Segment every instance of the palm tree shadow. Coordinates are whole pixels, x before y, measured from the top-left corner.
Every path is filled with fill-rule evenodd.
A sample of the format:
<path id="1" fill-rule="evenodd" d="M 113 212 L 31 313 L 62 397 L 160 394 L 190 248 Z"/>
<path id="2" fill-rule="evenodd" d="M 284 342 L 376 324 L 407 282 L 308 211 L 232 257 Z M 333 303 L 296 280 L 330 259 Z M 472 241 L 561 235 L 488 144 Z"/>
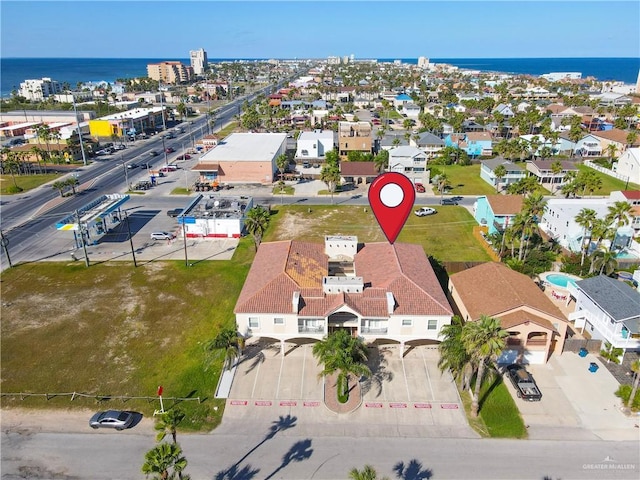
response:
<path id="1" fill-rule="evenodd" d="M 250 450 L 232 466 L 225 470 L 218 472 L 214 478 L 217 480 L 240 480 L 246 478 L 244 477 L 231 477 L 229 476 L 231 472 L 238 472 L 238 470 L 239 465 L 262 445 L 267 441 L 275 437 L 276 433 L 296 427 L 297 417 L 289 415 L 284 416 L 279 416 L 278 420 L 273 421 L 264 439 Z M 240 473 L 247 469 L 239 470 Z M 246 477 L 248 479 L 252 477 Z"/>
<path id="2" fill-rule="evenodd" d="M 268 480 L 272 478 L 281 470 L 287 467 L 291 462 L 300 462 L 309 459 L 313 453 L 313 449 L 311 449 L 311 439 L 306 439 L 294 443 L 291 448 L 287 451 L 283 457 L 282 462 L 272 473 L 264 479 Z"/>
<path id="3" fill-rule="evenodd" d="M 376 396 L 382 395 L 382 390 L 383 382 L 390 382 L 393 378 L 393 373 L 385 369 L 389 361 L 385 358 L 385 354 L 390 356 L 391 352 L 383 349 L 381 350 L 377 345 L 369 348 L 369 354 L 367 364 L 371 371 L 371 375 L 364 380 L 361 385 L 362 393 L 363 395 L 371 391 L 374 386 L 378 389 Z"/>
<path id="4" fill-rule="evenodd" d="M 240 470 L 235 466 L 223 472 L 219 472 L 214 478 L 214 480 L 251 480 L 259 473 L 260 469 L 252 469 L 251 465 L 246 465 Z"/>
<path id="5" fill-rule="evenodd" d="M 397 478 L 403 480 L 427 480 L 431 478 L 433 474 L 432 470 L 428 469 L 423 469 L 422 463 L 415 459 L 411 459 L 407 465 L 401 461 L 395 464 L 393 468 Z"/>
<path id="6" fill-rule="evenodd" d="M 479 410 L 481 409 L 484 402 L 490 395 L 492 391 L 502 383 L 502 378 L 494 369 L 489 369 L 485 374 L 486 379 L 491 382 L 490 386 L 482 395 L 478 400 Z"/>
<path id="7" fill-rule="evenodd" d="M 245 374 L 246 375 L 265 361 L 265 356 L 261 348 L 257 347 L 249 347 L 245 349 L 245 350 L 240 360 L 237 361 L 236 366 L 246 362 L 250 362 Z"/>

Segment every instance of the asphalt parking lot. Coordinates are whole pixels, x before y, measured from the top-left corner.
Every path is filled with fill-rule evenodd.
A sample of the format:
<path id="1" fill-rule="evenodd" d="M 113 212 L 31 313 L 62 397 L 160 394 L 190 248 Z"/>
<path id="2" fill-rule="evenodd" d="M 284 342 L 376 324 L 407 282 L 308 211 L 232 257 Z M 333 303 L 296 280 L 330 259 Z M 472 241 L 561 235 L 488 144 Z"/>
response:
<path id="1" fill-rule="evenodd" d="M 267 426 L 278 416 L 294 415 L 299 423 L 298 433 L 306 428 L 309 433 L 330 435 L 334 434 L 347 435 L 356 429 L 359 435 L 478 438 L 477 434 L 469 428 L 457 391 L 449 373 L 441 374 L 437 367 L 438 350 L 424 346 L 416 347 L 408 351 L 404 358 L 400 357 L 398 346 L 371 347 L 370 352 L 370 367 L 373 373 L 372 378 L 362 383 L 362 403 L 351 413 L 338 414 L 329 410 L 323 403 L 323 379 L 318 376 L 321 370 L 312 354 L 313 344 L 296 345 L 287 343 L 284 357 L 280 353 L 279 344 L 248 344 L 244 356 L 235 373 L 221 429 L 237 429 L 238 421 Z"/>

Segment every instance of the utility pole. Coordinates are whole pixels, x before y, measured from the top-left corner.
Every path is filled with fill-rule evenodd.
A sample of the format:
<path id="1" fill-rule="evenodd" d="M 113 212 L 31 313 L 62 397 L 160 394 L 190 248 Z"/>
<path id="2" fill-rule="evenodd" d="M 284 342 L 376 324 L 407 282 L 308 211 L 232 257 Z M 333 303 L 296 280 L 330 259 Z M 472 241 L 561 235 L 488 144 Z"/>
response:
<path id="1" fill-rule="evenodd" d="M 166 152 L 165 139 L 163 134 L 161 138 L 162 139 L 163 151 L 164 153 L 165 165 L 168 165 L 167 150 Z"/>
<path id="2" fill-rule="evenodd" d="M 78 120 L 77 107 L 76 109 L 75 95 L 71 92 L 73 103 L 74 112 L 77 126 L 77 130 L 82 156 L 83 161 L 83 165 L 86 166 L 87 165 L 87 161 L 85 152 L 83 144 L 82 134 L 80 126 L 80 121 Z"/>
<path id="3" fill-rule="evenodd" d="M 136 259 L 135 252 L 132 240 L 132 237 L 130 228 L 129 219 L 126 210 L 125 211 L 125 216 L 127 227 L 132 256 L 133 257 L 134 267 L 137 267 L 137 263 Z"/>
<path id="4" fill-rule="evenodd" d="M 77 224 L 78 226 L 78 230 L 80 233 L 80 239 L 82 244 L 84 255 L 86 268 L 90 266 L 86 246 L 85 236 L 84 233 L 85 233 L 84 226 L 81 224 L 79 211 L 77 209 L 75 212 Z"/>
<path id="5" fill-rule="evenodd" d="M 129 184 L 127 167 L 126 167 L 123 155 L 121 152 L 121 158 L 124 171 L 127 190 L 130 190 L 130 186 Z"/>
<path id="6" fill-rule="evenodd" d="M 0 231 L 0 242 L 7 258 L 8 264 L 9 264 L 9 268 L 12 268 L 12 265 L 8 249 L 9 240 L 5 237 L 1 230 Z"/>
<path id="7" fill-rule="evenodd" d="M 163 100 L 163 93 L 160 89 L 159 91 L 160 92 L 161 110 L 163 127 L 163 131 L 166 130 L 165 115 Z"/>

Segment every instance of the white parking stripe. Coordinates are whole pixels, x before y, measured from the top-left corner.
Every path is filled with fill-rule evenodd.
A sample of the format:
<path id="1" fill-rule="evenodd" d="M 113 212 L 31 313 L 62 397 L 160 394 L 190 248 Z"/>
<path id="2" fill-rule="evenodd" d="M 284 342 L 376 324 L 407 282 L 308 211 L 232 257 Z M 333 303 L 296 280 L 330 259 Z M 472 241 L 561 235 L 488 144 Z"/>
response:
<path id="1" fill-rule="evenodd" d="M 300 396 L 301 400 L 303 398 L 304 388 L 305 369 L 307 350 L 307 345 L 303 345 L 304 351 L 304 353 L 302 365 L 301 386 L 300 391 Z"/>
<path id="2" fill-rule="evenodd" d="M 255 391 L 257 383 L 259 377 L 260 367 L 262 362 L 259 362 L 257 368 L 256 375 L 254 379 L 254 382 L 251 395 L 251 398 L 254 398 L 255 394 Z"/>
<path id="3" fill-rule="evenodd" d="M 275 395 L 275 398 L 279 398 L 279 389 L 281 381 L 283 368 L 285 356 L 281 354 L 281 362 L 279 371 L 278 378 Z"/>
<path id="4" fill-rule="evenodd" d="M 424 353 L 424 349 L 421 349 L 421 354 L 423 359 L 423 363 L 427 380 L 429 384 L 429 388 L 431 393 L 432 399 L 432 401 L 435 401 L 435 393 L 433 387 L 431 383 L 430 376 L 428 372 L 427 364 L 426 359 Z"/>
<path id="5" fill-rule="evenodd" d="M 411 399 L 409 389 L 406 372 L 404 359 L 403 352 L 400 351 L 401 360 L 402 364 L 403 374 L 405 382 L 405 385 L 407 393 L 407 400 L 411 402 Z"/>

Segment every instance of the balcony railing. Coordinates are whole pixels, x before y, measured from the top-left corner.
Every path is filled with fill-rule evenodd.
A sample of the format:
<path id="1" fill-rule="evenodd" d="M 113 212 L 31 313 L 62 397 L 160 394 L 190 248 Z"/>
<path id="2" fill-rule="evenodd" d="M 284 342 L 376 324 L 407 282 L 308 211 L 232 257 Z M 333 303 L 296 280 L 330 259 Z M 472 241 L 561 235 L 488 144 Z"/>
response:
<path id="1" fill-rule="evenodd" d="M 324 333 L 324 326 L 318 327 L 313 327 L 299 326 L 298 329 L 298 333 L 309 333 L 320 334 Z"/>
<path id="2" fill-rule="evenodd" d="M 388 330 L 388 328 L 378 328 L 362 327 L 361 329 L 361 333 L 364 334 L 387 334 Z"/>

